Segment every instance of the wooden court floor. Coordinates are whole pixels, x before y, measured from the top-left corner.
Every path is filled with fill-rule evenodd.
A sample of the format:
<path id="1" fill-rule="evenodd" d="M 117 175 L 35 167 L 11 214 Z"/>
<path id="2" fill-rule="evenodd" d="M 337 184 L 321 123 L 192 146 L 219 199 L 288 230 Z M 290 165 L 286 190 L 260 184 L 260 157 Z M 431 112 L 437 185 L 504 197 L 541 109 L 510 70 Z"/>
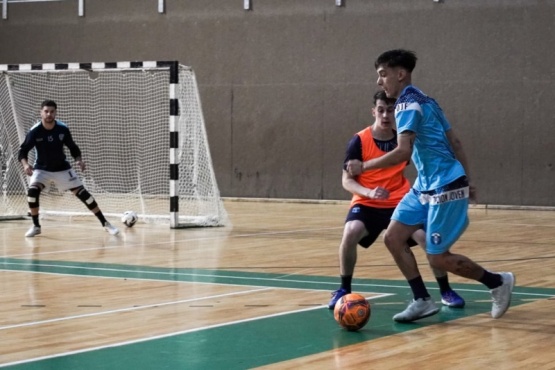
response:
<path id="1" fill-rule="evenodd" d="M 138 224 L 131 228 L 122 227 L 121 236 L 109 236 L 96 221 L 42 221 L 43 233 L 35 238 L 24 238 L 30 220 L 0 222 L 1 257 L 0 282 L 0 369 L 251 369 L 444 369 L 555 369 L 555 211 L 499 210 L 476 207 L 470 210 L 471 226 L 453 249 L 474 259 L 490 270 L 515 272 L 517 281 L 511 309 L 499 320 L 490 319 L 490 295 L 482 285 L 452 275 L 450 281 L 467 302 L 465 309 L 442 308 L 438 315 L 410 324 L 395 324 L 390 317 L 406 307 L 411 292 L 380 238 L 368 251 L 360 248 L 353 289 L 369 298 L 373 314 L 367 326 L 359 332 L 348 332 L 340 328 L 325 305 L 339 283 L 337 254 L 347 203 L 225 201 L 233 225 L 229 227 L 172 230 L 163 225 Z M 421 251 L 416 251 L 421 271 L 434 298 L 439 301 L 437 286 Z"/>

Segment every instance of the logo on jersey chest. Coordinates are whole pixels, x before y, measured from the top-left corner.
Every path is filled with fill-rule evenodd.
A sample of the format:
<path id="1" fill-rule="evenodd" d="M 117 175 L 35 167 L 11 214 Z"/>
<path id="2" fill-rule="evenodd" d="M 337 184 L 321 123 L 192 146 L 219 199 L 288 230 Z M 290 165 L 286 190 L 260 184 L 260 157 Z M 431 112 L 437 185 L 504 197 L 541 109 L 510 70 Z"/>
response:
<path id="1" fill-rule="evenodd" d="M 47 142 L 52 142 L 54 141 L 54 137 L 51 135 L 47 136 Z M 64 135 L 63 133 L 58 135 L 60 141 L 63 141 L 64 137 Z M 37 138 L 36 141 L 38 142 L 42 142 L 43 140 L 43 138 Z"/>

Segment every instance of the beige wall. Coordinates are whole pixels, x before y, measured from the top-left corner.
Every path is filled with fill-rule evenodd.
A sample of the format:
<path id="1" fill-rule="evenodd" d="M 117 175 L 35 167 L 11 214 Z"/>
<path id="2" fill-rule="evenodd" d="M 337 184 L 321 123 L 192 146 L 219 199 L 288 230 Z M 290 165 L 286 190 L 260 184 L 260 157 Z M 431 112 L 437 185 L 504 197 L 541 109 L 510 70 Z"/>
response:
<path id="1" fill-rule="evenodd" d="M 217 180 L 223 196 L 325 199 L 348 199 L 348 194 L 341 188 L 341 166 L 346 145 L 353 133 L 371 123 L 370 106 L 376 78 L 373 63 L 377 55 L 386 49 L 402 47 L 415 50 L 420 58 L 412 81 L 440 103 L 462 138 L 469 154 L 482 203 L 555 206 L 555 50 L 555 0 L 446 0 L 440 4 L 429 0 L 347 0 L 345 8 L 336 8 L 334 0 L 254 0 L 254 11 L 243 11 L 241 0 L 166 0 L 166 14 L 157 14 L 157 0 L 86 0 L 85 17 L 77 17 L 77 1 L 8 4 L 8 20 L 0 20 L 0 63 L 26 63 L 155 60 L 177 60 L 194 68 L 197 73 Z"/>

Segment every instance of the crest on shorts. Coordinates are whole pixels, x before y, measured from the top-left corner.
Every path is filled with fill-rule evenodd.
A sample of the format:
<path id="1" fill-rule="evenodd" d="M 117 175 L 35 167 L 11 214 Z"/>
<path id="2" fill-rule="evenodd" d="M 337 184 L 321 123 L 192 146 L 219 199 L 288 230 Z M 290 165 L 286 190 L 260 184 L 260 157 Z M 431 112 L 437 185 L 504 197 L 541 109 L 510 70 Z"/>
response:
<path id="1" fill-rule="evenodd" d="M 353 207 L 352 209 L 352 213 L 358 213 L 360 212 L 360 208 L 358 207 Z"/>
<path id="2" fill-rule="evenodd" d="M 432 244 L 437 245 L 441 243 L 442 239 L 441 235 L 438 233 L 433 233 L 432 232 L 431 237 Z"/>
<path id="3" fill-rule="evenodd" d="M 63 142 L 64 136 L 63 132 L 62 134 L 59 134 L 59 138 L 61 142 L 62 140 Z"/>

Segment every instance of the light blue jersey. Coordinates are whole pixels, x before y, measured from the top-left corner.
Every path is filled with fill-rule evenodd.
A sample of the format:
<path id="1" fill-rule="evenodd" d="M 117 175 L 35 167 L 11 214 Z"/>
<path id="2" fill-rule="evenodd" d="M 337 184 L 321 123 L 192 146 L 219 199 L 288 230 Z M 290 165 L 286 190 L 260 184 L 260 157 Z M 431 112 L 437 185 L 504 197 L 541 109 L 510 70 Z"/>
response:
<path id="1" fill-rule="evenodd" d="M 418 172 L 418 175 L 413 186 L 416 190 L 423 191 L 435 190 L 450 183 L 465 174 L 464 168 L 456 158 L 445 133 L 452 128 L 436 101 L 425 94 L 414 86 L 409 85 L 402 92 L 396 104 L 395 116 L 399 133 L 406 131 L 413 131 L 416 135 L 412 157 L 412 160 Z"/>
<path id="2" fill-rule="evenodd" d="M 446 133 L 451 127 L 438 104 L 432 99 L 410 84 L 403 91 L 397 101 L 395 114 L 399 133 L 411 131 L 416 134 L 413 151 L 412 159 L 418 172 L 413 188 L 404 197 L 394 211 L 392 219 L 407 225 L 422 225 L 426 231 L 426 253 L 431 254 L 440 254 L 448 251 L 468 226 L 469 221 L 467 213 L 469 200 L 469 189 L 463 166 L 456 158 L 448 139 Z"/>

